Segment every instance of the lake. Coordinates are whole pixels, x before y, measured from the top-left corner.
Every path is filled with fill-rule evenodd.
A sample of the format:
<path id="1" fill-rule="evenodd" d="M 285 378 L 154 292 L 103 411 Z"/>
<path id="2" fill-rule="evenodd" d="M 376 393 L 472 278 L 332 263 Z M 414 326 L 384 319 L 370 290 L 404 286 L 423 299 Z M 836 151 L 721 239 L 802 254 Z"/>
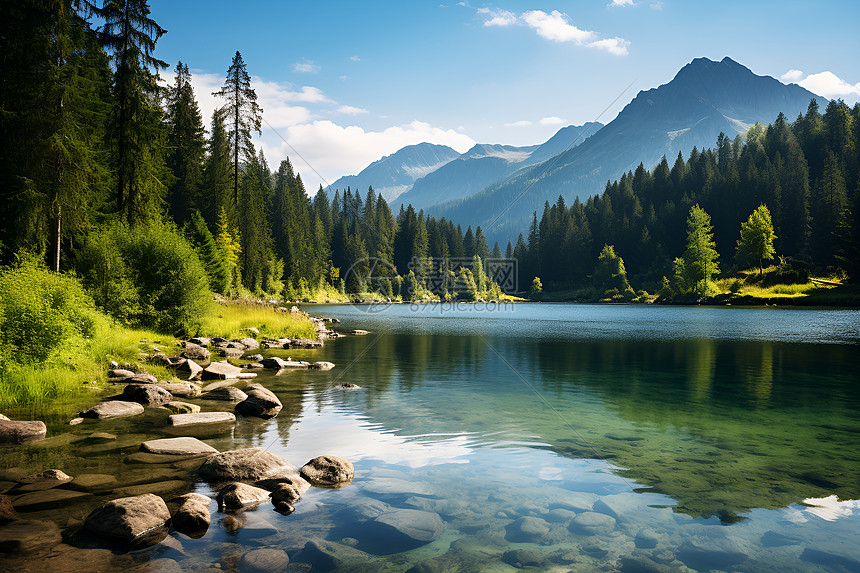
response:
<path id="1" fill-rule="evenodd" d="M 241 556 L 250 549 L 277 548 L 291 555 L 290 570 L 397 571 L 513 571 L 517 569 L 572 571 L 860 571 L 860 320 L 860 312 L 851 310 L 545 304 L 400 306 L 306 306 L 311 315 L 338 317 L 337 330 L 367 329 L 370 334 L 327 341 L 322 351 L 280 351 L 282 356 L 335 362 L 335 370 L 260 374 L 258 381 L 278 394 L 285 407 L 274 420 L 240 420 L 231 434 L 203 438 L 219 450 L 261 446 L 299 465 L 323 453 L 347 458 L 355 465 L 355 481 L 340 490 L 311 488 L 286 517 L 265 504 L 241 516 L 244 526 L 231 532 L 213 506 L 212 527 L 198 540 L 177 533 L 153 548 L 110 558 L 117 569 L 167 556 L 186 571 L 251 571 Z M 58 467 L 69 473 L 113 474 L 124 485 L 148 472 L 187 484 L 184 491 L 213 492 L 180 466 L 131 464 L 125 457 L 145 439 L 162 436 L 167 413 L 153 410 L 135 419 L 89 423 L 73 428 L 51 425 L 49 443 L 0 452 L 0 467 L 20 471 Z M 71 524 L 112 493 L 101 492 L 56 510 L 37 508 L 29 516 Z M 431 531 L 427 543 L 411 541 L 378 525 L 377 516 L 395 514 Z M 112 432 L 117 440 L 92 440 L 92 431 Z M 229 406 L 197 400 L 207 410 Z M 358 391 L 336 388 L 346 382 L 362 386 Z M 29 560 L 10 559 L 13 572 Z"/>

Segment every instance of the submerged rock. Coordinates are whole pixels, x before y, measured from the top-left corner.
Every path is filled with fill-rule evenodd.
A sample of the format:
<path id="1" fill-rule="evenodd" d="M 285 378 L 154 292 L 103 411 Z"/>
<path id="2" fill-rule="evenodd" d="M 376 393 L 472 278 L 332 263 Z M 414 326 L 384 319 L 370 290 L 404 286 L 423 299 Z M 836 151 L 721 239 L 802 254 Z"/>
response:
<path id="1" fill-rule="evenodd" d="M 220 510 L 238 510 L 247 507 L 258 505 L 269 499 L 269 491 L 240 482 L 234 482 L 222 488 L 218 493 L 216 498 Z"/>
<path id="2" fill-rule="evenodd" d="M 54 547 L 62 542 L 60 530 L 55 523 L 47 521 L 39 521 L 19 520 L 0 527 L 0 554 L 7 554 L 28 555 L 37 554 Z"/>
<path id="3" fill-rule="evenodd" d="M 615 527 L 616 521 L 613 517 L 600 513 L 588 511 L 579 514 L 570 522 L 569 531 L 583 535 L 604 535 L 610 533 Z"/>
<path id="4" fill-rule="evenodd" d="M 261 548 L 252 550 L 243 555 L 239 562 L 238 567 L 240 571 L 251 573 L 279 573 L 285 570 L 289 563 L 289 555 L 284 551 L 279 549 L 269 548 Z"/>
<path id="5" fill-rule="evenodd" d="M 19 480 L 19 484 L 24 484 L 16 489 L 22 492 L 40 491 L 50 489 L 70 482 L 74 479 L 61 470 L 54 469 L 50 469 L 39 473 L 28 476 Z"/>
<path id="6" fill-rule="evenodd" d="M 81 417 L 86 418 L 107 419 L 121 417 L 127 417 L 137 415 L 144 413 L 144 408 L 140 403 L 115 400 L 96 405 L 89 409 L 80 413 Z"/>
<path id="7" fill-rule="evenodd" d="M 85 520 L 84 527 L 91 532 L 104 536 L 117 538 L 124 541 L 133 541 L 157 529 L 162 528 L 171 517 L 167 506 L 160 496 L 149 493 L 142 495 L 117 499 L 107 502 L 90 513 Z"/>
<path id="8" fill-rule="evenodd" d="M 200 412 L 200 406 L 198 405 L 185 402 L 177 401 L 172 401 L 162 406 L 172 412 L 179 414 L 186 413 L 196 413 Z"/>
<path id="9" fill-rule="evenodd" d="M 0 444 L 22 444 L 34 442 L 44 439 L 46 435 L 46 425 L 41 421 L 22 421 L 0 420 Z"/>
<path id="10" fill-rule="evenodd" d="M 235 411 L 245 416 L 252 416 L 267 419 L 276 416 L 282 408 L 282 404 L 274 393 L 259 384 L 249 384 L 245 390 L 247 396 L 245 400 L 236 405 Z"/>
<path id="11" fill-rule="evenodd" d="M 89 493 L 75 491 L 64 489 L 51 489 L 26 493 L 18 496 L 12 499 L 13 506 L 16 510 L 23 511 L 33 511 L 43 509 L 50 509 L 60 507 L 84 497 L 90 496 Z"/>
<path id="12" fill-rule="evenodd" d="M 350 483 L 354 476 L 354 469 L 352 464 L 345 459 L 334 456 L 320 456 L 313 459 L 303 466 L 301 470 L 301 476 L 314 485 L 326 487 L 334 487 L 346 485 Z"/>
<path id="13" fill-rule="evenodd" d="M 366 546 L 373 547 L 375 553 L 395 553 L 421 546 L 437 539 L 441 534 L 443 524 L 440 516 L 435 513 L 410 509 L 395 509 L 378 516 L 364 525 L 362 534 Z"/>
<path id="14" fill-rule="evenodd" d="M 505 539 L 512 542 L 531 543 L 541 543 L 549 532 L 549 527 L 546 521 L 539 518 L 527 516 L 528 517 L 522 517 L 510 523 L 506 528 L 506 532 Z"/>
<path id="15" fill-rule="evenodd" d="M 302 563 L 311 563 L 316 571 L 317 568 L 324 571 L 343 568 L 350 565 L 357 565 L 373 571 L 374 558 L 367 553 L 344 544 L 322 539 L 316 539 L 307 542 L 303 549 L 296 555 L 294 561 Z"/>
<path id="16" fill-rule="evenodd" d="M 199 475 L 204 479 L 211 482 L 224 481 L 256 481 L 278 472 L 284 472 L 297 473 L 297 469 L 285 459 L 260 448 L 247 448 L 210 455 L 199 469 Z"/>

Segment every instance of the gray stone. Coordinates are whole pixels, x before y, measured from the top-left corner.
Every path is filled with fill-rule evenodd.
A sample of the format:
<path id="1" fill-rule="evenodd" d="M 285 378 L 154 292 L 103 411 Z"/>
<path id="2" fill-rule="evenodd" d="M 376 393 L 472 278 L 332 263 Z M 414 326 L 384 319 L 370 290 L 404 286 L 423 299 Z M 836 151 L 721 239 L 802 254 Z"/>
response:
<path id="1" fill-rule="evenodd" d="M 286 361 L 278 357 L 267 357 L 260 361 L 264 368 L 279 370 L 283 368 Z"/>
<path id="2" fill-rule="evenodd" d="M 363 535 L 367 535 L 365 543 L 374 547 L 376 553 L 394 553 L 417 547 L 435 540 L 440 536 L 443 525 L 441 518 L 438 514 L 419 510 L 407 509 L 395 509 L 378 516 L 365 525 Z"/>
<path id="3" fill-rule="evenodd" d="M 506 532 L 505 539 L 512 542 L 531 543 L 541 543 L 550 531 L 546 521 L 539 518 L 526 516 L 528 517 L 522 517 L 510 523 L 506 528 Z"/>
<path id="4" fill-rule="evenodd" d="M 285 472 L 297 473 L 297 469 L 285 459 L 260 448 L 245 448 L 211 455 L 199 469 L 199 475 L 204 479 L 211 482 L 224 481 L 254 481 L 262 479 L 278 472 Z"/>
<path id="5" fill-rule="evenodd" d="M 209 350 L 199 345 L 189 341 L 185 343 L 185 348 L 181 355 L 181 356 L 190 360 L 201 361 L 205 362 L 210 360 L 211 354 Z"/>
<path id="6" fill-rule="evenodd" d="M 297 474 L 293 476 L 287 476 L 270 480 L 262 480 L 263 483 L 257 482 L 261 486 L 270 482 L 276 482 L 270 496 L 275 504 L 279 502 L 287 502 L 292 503 L 298 500 L 310 487 L 310 483 Z"/>
<path id="7" fill-rule="evenodd" d="M 347 460 L 334 456 L 318 456 L 310 461 L 302 467 L 301 472 L 302 477 L 309 481 L 313 485 L 325 487 L 339 487 L 350 484 L 354 476 L 354 469 L 352 464 Z"/>
<path id="8" fill-rule="evenodd" d="M 186 380 L 193 380 L 199 377 L 203 370 L 203 367 L 193 360 L 187 359 L 175 368 L 178 375 Z"/>
<path id="9" fill-rule="evenodd" d="M 185 480 L 170 480 L 153 482 L 113 489 L 113 494 L 125 497 L 140 496 L 146 494 L 155 494 L 159 496 L 177 492 L 184 489 L 187 490 L 190 484 Z"/>
<path id="10" fill-rule="evenodd" d="M 140 404 L 135 402 L 121 401 L 117 400 L 102 403 L 94 406 L 86 411 L 80 413 L 80 417 L 89 418 L 106 419 L 138 415 L 144 413 L 144 407 Z"/>
<path id="11" fill-rule="evenodd" d="M 547 559 L 540 551 L 532 549 L 514 549 L 505 552 L 502 557 L 502 561 L 517 568 L 532 567 L 541 567 L 547 565 Z"/>
<path id="12" fill-rule="evenodd" d="M 185 402 L 177 401 L 172 401 L 162 406 L 174 413 L 180 414 L 185 413 L 200 413 L 200 406 L 198 405 Z"/>
<path id="13" fill-rule="evenodd" d="M 183 569 L 176 560 L 165 557 L 155 558 L 129 569 L 125 569 L 123 573 L 183 573 Z M 161 544 L 162 547 L 172 538 L 166 537 Z"/>
<path id="14" fill-rule="evenodd" d="M 245 355 L 244 359 L 249 360 L 255 362 L 261 362 L 264 358 L 265 357 L 261 354 L 253 354 L 249 355 Z"/>
<path id="15" fill-rule="evenodd" d="M 310 363 L 305 361 L 296 361 L 289 359 L 283 362 L 282 367 L 284 369 L 297 369 L 295 370 L 310 369 Z"/>
<path id="16" fill-rule="evenodd" d="M 679 560 L 689 567 L 698 571 L 721 570 L 726 570 L 745 561 L 747 557 L 744 553 L 734 550 L 728 548 L 722 549 L 716 546 L 710 547 L 703 547 L 686 541 L 675 553 L 678 560 Z"/>
<path id="17" fill-rule="evenodd" d="M 356 329 L 351 332 L 351 334 L 356 335 L 368 335 L 369 333 L 369 331 L 360 329 Z"/>
<path id="18" fill-rule="evenodd" d="M 282 404 L 274 393 L 259 384 L 250 384 L 245 388 L 246 399 L 235 406 L 236 412 L 245 416 L 252 416 L 267 419 L 276 416 L 282 408 Z"/>
<path id="19" fill-rule="evenodd" d="M 201 395 L 201 390 L 198 385 L 187 382 L 181 382 L 177 383 L 162 383 L 157 386 L 163 388 L 169 392 L 174 396 L 183 397 L 195 397 Z"/>
<path id="20" fill-rule="evenodd" d="M 190 339 L 186 342 L 186 346 L 188 343 L 192 343 L 196 345 L 205 347 L 210 345 L 212 342 L 212 337 L 202 337 L 198 336 Z"/>
<path id="21" fill-rule="evenodd" d="M 66 424 L 71 426 L 73 425 L 77 425 L 83 422 L 85 418 L 79 417 L 74 417 Z"/>
<path id="22" fill-rule="evenodd" d="M 44 439 L 46 435 L 46 425 L 41 421 L 22 421 L 0 420 L 0 444 L 22 444 L 34 442 Z"/>
<path id="23" fill-rule="evenodd" d="M 279 573 L 285 571 L 289 563 L 289 557 L 287 553 L 280 549 L 268 548 L 263 548 L 250 551 L 243 555 L 238 565 L 239 570 L 248 573 Z"/>
<path id="24" fill-rule="evenodd" d="M 85 520 L 85 528 L 94 533 L 127 541 L 132 541 L 158 528 L 164 527 L 171 515 L 163 499 L 151 493 L 138 496 L 121 498 L 107 502 L 90 513 Z"/>
<path id="25" fill-rule="evenodd" d="M 246 350 L 257 350 L 260 346 L 259 342 L 253 338 L 244 338 L 237 341 L 239 343 L 243 345 Z"/>
<path id="26" fill-rule="evenodd" d="M 550 510 L 545 517 L 546 521 L 552 523 L 560 523 L 567 524 L 575 517 L 576 513 L 567 509 L 558 508 Z"/>
<path id="27" fill-rule="evenodd" d="M 640 549 L 652 549 L 656 547 L 658 543 L 658 537 L 654 531 L 645 529 L 641 529 L 637 534 L 634 539 L 635 546 Z"/>
<path id="28" fill-rule="evenodd" d="M 236 419 L 234 414 L 229 412 L 203 412 L 199 413 L 179 414 L 169 415 L 170 424 L 175 427 L 202 424 L 234 423 Z"/>
<path id="29" fill-rule="evenodd" d="M 226 361 L 214 362 L 210 363 L 203 371 L 202 376 L 203 380 L 224 379 L 234 378 L 241 373 L 241 368 L 238 367 L 231 364 L 225 360 Z"/>
<path id="30" fill-rule="evenodd" d="M 314 369 L 325 371 L 331 370 L 335 368 L 335 364 L 330 362 L 321 361 L 315 362 L 310 365 Z"/>
<path id="31" fill-rule="evenodd" d="M 223 348 L 219 348 L 219 353 L 223 355 L 225 358 L 232 359 L 236 359 L 241 358 L 244 354 L 244 349 L 235 347 L 225 347 Z"/>
<path id="32" fill-rule="evenodd" d="M 203 495 L 194 493 L 189 493 L 170 500 L 180 504 L 177 510 L 171 518 L 171 522 L 175 530 L 195 538 L 199 538 L 207 531 L 211 521 L 211 515 L 209 509 L 211 499 Z"/>
<path id="33" fill-rule="evenodd" d="M 62 538 L 59 528 L 55 523 L 47 521 L 39 521 L 19 520 L 0 527 L 0 554 L 25 555 L 39 554 L 56 546 L 62 542 Z"/>
<path id="34" fill-rule="evenodd" d="M 157 378 L 153 375 L 144 372 L 136 374 L 127 380 L 127 381 L 131 383 L 146 384 L 154 384 L 158 382 Z"/>
<path id="35" fill-rule="evenodd" d="M 131 378 L 135 376 L 134 372 L 129 370 L 116 368 L 118 369 L 113 369 L 109 370 L 108 375 L 109 377 L 118 378 Z"/>
<path id="36" fill-rule="evenodd" d="M 157 454 L 178 455 L 207 455 L 219 452 L 215 448 L 193 437 L 176 437 L 174 438 L 165 438 L 146 441 L 141 444 L 141 451 Z"/>
<path id="37" fill-rule="evenodd" d="M 234 482 L 222 488 L 218 493 L 216 498 L 220 510 L 236 510 L 258 505 L 269 500 L 269 491 L 240 482 Z"/>
<path id="38" fill-rule="evenodd" d="M 288 344 L 291 348 L 314 349 L 323 347 L 323 342 L 319 340 L 299 339 L 297 340 L 293 340 Z"/>
<path id="39" fill-rule="evenodd" d="M 123 401 L 132 402 L 136 402 L 140 404 L 152 406 L 160 406 L 173 400 L 173 396 L 170 392 L 159 385 L 153 384 L 144 384 L 132 383 L 125 386 L 124 390 L 121 396 Z"/>
<path id="40" fill-rule="evenodd" d="M 616 520 L 610 516 L 600 513 L 587 511 L 579 514 L 570 522 L 569 531 L 583 535 L 604 535 L 610 533 L 615 527 Z"/>
<path id="41" fill-rule="evenodd" d="M 233 402 L 241 402 L 247 399 L 247 394 L 241 390 L 233 386 L 221 386 L 223 387 L 216 388 L 208 392 L 202 396 L 203 399 Z"/>

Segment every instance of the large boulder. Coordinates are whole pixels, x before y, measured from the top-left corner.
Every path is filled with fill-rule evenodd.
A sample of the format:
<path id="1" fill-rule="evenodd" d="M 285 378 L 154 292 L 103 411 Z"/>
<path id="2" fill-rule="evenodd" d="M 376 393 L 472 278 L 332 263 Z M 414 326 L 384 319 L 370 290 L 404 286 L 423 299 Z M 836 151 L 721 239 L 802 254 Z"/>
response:
<path id="1" fill-rule="evenodd" d="M 314 485 L 324 487 L 338 487 L 349 484 L 352 480 L 354 475 L 354 469 L 352 464 L 345 459 L 333 456 L 320 456 L 311 460 L 301 468 L 301 476 Z"/>
<path id="2" fill-rule="evenodd" d="M 610 533 L 615 528 L 616 520 L 612 517 L 598 512 L 587 511 L 576 515 L 569 525 L 569 530 L 574 533 L 582 535 L 605 535 Z"/>
<path id="3" fill-rule="evenodd" d="M 238 564 L 238 570 L 249 573 L 279 573 L 286 570 L 290 560 L 288 555 L 284 550 L 273 548 L 261 548 L 249 551 L 243 555 Z"/>
<path id="4" fill-rule="evenodd" d="M 40 421 L 22 421 L 0 420 L 0 444 L 21 444 L 28 443 L 44 439 L 46 435 L 46 426 L 44 422 Z"/>
<path id="5" fill-rule="evenodd" d="M 311 364 L 311 368 L 326 371 L 335 368 L 335 364 L 330 362 L 323 361 L 319 361 Z"/>
<path id="6" fill-rule="evenodd" d="M 205 362 L 210 360 L 211 355 L 210 351 L 202 346 L 189 341 L 185 343 L 185 348 L 181 355 L 183 357 L 192 360 Z"/>
<path id="7" fill-rule="evenodd" d="M 269 499 L 269 491 L 240 482 L 234 482 L 223 487 L 218 493 L 216 498 L 219 506 L 219 510 L 237 510 L 258 505 Z"/>
<path id="8" fill-rule="evenodd" d="M 107 502 L 90 513 L 85 520 L 84 526 L 87 530 L 100 535 L 117 538 L 124 541 L 134 541 L 157 529 L 162 528 L 171 517 L 167 506 L 161 497 L 150 493 L 142 495 L 117 499 Z"/>
<path id="9" fill-rule="evenodd" d="M 166 438 L 151 440 L 142 443 L 139 450 L 156 454 L 177 455 L 185 456 L 192 455 L 208 455 L 219 452 L 215 448 L 193 437 L 177 437 L 173 438 Z"/>
<path id="10" fill-rule="evenodd" d="M 252 416 L 267 419 L 276 416 L 282 408 L 282 404 L 274 393 L 259 384 L 249 384 L 245 390 L 247 396 L 245 400 L 237 404 L 235 408 L 236 412 L 245 416 Z"/>
<path id="11" fill-rule="evenodd" d="M 160 385 L 131 383 L 125 386 L 124 390 L 121 396 L 122 401 L 132 402 L 136 402 L 140 404 L 152 406 L 160 406 L 173 400 L 173 395 L 167 390 Z"/>
<path id="12" fill-rule="evenodd" d="M 48 490 L 70 482 L 74 479 L 61 470 L 53 469 L 49 469 L 37 474 L 33 474 L 18 480 L 18 484 L 23 484 L 17 488 L 17 491 L 24 492 Z"/>
<path id="13" fill-rule="evenodd" d="M 236 378 L 241 373 L 242 369 L 224 360 L 224 361 L 210 363 L 203 371 L 202 376 L 203 380 L 222 379 Z"/>
<path id="14" fill-rule="evenodd" d="M 106 419 L 132 416 L 144 413 L 144 407 L 140 404 L 135 402 L 121 401 L 117 400 L 102 403 L 94 406 L 87 410 L 80 413 L 80 417 L 87 418 Z"/>
<path id="15" fill-rule="evenodd" d="M 548 535 L 549 531 L 548 523 L 544 520 L 536 517 L 526 516 L 518 519 L 510 523 L 506 528 L 506 532 L 505 539 L 512 542 L 527 543 L 539 543 Z"/>
<path id="16" fill-rule="evenodd" d="M 313 570 L 319 569 L 323 571 L 337 570 L 351 566 L 366 570 L 374 570 L 375 559 L 367 553 L 344 544 L 322 539 L 315 539 L 307 542 L 303 549 L 295 557 L 296 562 L 313 564 Z"/>
<path id="17" fill-rule="evenodd" d="M 279 472 L 297 473 L 297 469 L 285 459 L 260 448 L 247 448 L 210 455 L 199 470 L 199 475 L 204 479 L 211 482 L 226 481 L 254 481 L 259 480 Z"/>
<path id="18" fill-rule="evenodd" d="M 394 509 L 378 516 L 364 525 L 362 535 L 366 537 L 366 544 L 373 547 L 375 553 L 393 553 L 408 550 L 432 542 L 441 535 L 443 524 L 441 517 L 435 513 L 425 511 L 409 509 Z"/>
<path id="19" fill-rule="evenodd" d="M 264 368 L 279 370 L 283 368 L 286 361 L 278 357 L 267 357 L 260 361 Z"/>
<path id="20" fill-rule="evenodd" d="M 189 493 L 170 500 L 180 504 L 177 510 L 173 515 L 171 519 L 171 523 L 175 530 L 194 538 L 198 538 L 203 536 L 207 530 L 211 522 L 211 515 L 209 509 L 211 499 L 206 496 L 195 493 Z"/>
<path id="21" fill-rule="evenodd" d="M 233 402 L 241 402 L 247 399 L 247 394 L 241 390 L 233 386 L 224 386 L 213 389 L 202 396 L 203 399 Z"/>
<path id="22" fill-rule="evenodd" d="M 272 490 L 270 496 L 275 504 L 282 502 L 292 503 L 298 500 L 310 487 L 310 483 L 297 474 L 293 476 L 285 476 L 269 480 L 263 480 L 257 484 Z"/>

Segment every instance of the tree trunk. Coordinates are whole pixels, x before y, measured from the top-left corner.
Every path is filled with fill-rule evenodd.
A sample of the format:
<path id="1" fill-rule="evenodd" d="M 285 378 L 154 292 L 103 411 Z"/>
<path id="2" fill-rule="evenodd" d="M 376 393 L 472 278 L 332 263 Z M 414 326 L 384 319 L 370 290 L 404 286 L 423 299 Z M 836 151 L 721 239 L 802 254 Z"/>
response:
<path id="1" fill-rule="evenodd" d="M 59 273 L 60 271 L 62 224 L 62 207 L 58 205 L 55 233 L 56 231 L 55 251 L 55 255 L 53 263 L 53 270 Z"/>

